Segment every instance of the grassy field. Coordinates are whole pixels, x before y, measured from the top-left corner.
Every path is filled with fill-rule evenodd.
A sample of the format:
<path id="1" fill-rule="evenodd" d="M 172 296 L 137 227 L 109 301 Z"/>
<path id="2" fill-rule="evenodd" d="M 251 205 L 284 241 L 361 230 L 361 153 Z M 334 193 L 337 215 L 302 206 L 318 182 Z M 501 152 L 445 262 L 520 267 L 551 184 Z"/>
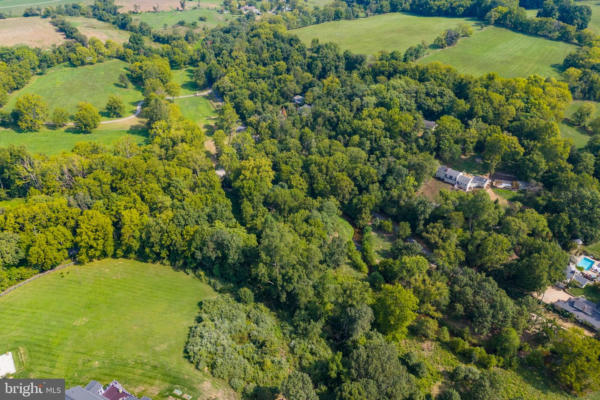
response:
<path id="1" fill-rule="evenodd" d="M 180 95 L 187 95 L 195 93 L 202 90 L 198 88 L 193 80 L 193 68 L 185 68 L 187 69 L 172 70 L 172 81 L 180 85 L 181 88 Z"/>
<path id="2" fill-rule="evenodd" d="M 0 46 L 26 45 L 32 47 L 47 48 L 55 44 L 59 44 L 65 41 L 64 35 L 58 32 L 54 26 L 50 24 L 49 19 L 44 19 L 37 17 L 30 17 L 26 18 L 11 18 L 0 20 Z"/>
<path id="3" fill-rule="evenodd" d="M 201 384 L 208 378 L 184 358 L 183 350 L 189 329 L 198 311 L 198 301 L 215 295 L 211 288 L 197 279 L 166 266 L 123 260 L 109 259 L 81 266 L 71 266 L 33 281 L 0 299 L 0 352 L 13 351 L 19 358 L 23 367 L 18 373 L 18 377 L 66 378 L 67 387 L 86 383 L 94 379 L 106 384 L 115 378 L 136 394 L 149 396 L 155 399 L 165 398 L 176 386 L 196 398 L 202 394 Z"/>
<path id="4" fill-rule="evenodd" d="M 205 26 L 211 28 L 219 25 L 223 25 L 232 18 L 232 14 L 220 14 L 215 9 L 209 8 L 198 8 L 185 11 L 162 11 L 157 13 L 151 12 L 142 13 L 134 16 L 134 20 L 145 22 L 150 25 L 153 29 L 161 29 L 170 28 L 177 24 L 180 21 L 184 21 L 188 24 L 193 22 L 197 22 L 199 27 Z M 206 21 L 200 21 L 199 17 L 206 17 Z"/>
<path id="5" fill-rule="evenodd" d="M 118 76 L 125 72 L 126 62 L 119 60 L 110 60 L 105 62 L 93 65 L 74 68 L 66 65 L 59 66 L 48 70 L 46 74 L 35 77 L 27 86 L 11 95 L 5 109 L 12 109 L 17 98 L 23 94 L 32 93 L 40 95 L 49 103 L 50 107 L 62 107 L 71 113 L 75 113 L 77 102 L 88 101 L 101 110 L 105 107 L 109 95 L 119 95 L 126 105 L 126 115 L 134 114 L 137 102 L 143 99 L 142 94 L 131 86 L 127 89 L 117 86 Z"/>
<path id="6" fill-rule="evenodd" d="M 117 29 L 114 25 L 91 18 L 79 17 L 68 17 L 67 20 L 71 23 L 84 35 L 89 38 L 94 37 L 99 39 L 104 42 L 107 40 L 111 40 L 118 43 L 123 43 L 129 40 L 130 33 L 129 32 Z"/>
<path id="7" fill-rule="evenodd" d="M 61 5 L 73 3 L 77 3 L 88 4 L 94 2 L 90 0 L 2 0 L 0 3 L 0 12 L 2 12 L 9 16 L 21 16 L 26 8 L 32 7 L 36 8 L 37 7 L 43 8 L 48 7 L 54 7 Z"/>
<path id="8" fill-rule="evenodd" d="M 600 104 L 592 101 L 588 101 L 574 100 L 565 111 L 565 120 L 559 124 L 560 131 L 562 136 L 572 140 L 573 144 L 576 148 L 581 148 L 585 146 L 591 137 L 586 131 L 571 124 L 568 121 L 576 110 L 583 104 L 587 103 L 591 104 L 596 108 L 591 118 L 592 119 L 600 117 Z"/>
<path id="9" fill-rule="evenodd" d="M 417 16 L 401 13 L 392 13 L 353 20 L 336 21 L 310 26 L 291 31 L 308 45 L 313 38 L 317 38 L 322 42 L 335 42 L 343 49 L 347 49 L 356 53 L 367 54 L 374 54 L 382 50 L 390 51 L 395 50 L 405 51 L 410 46 L 424 41 L 429 44 L 442 32 L 447 29 L 456 27 L 461 23 L 473 24 L 473 20 L 458 18 L 430 17 Z"/>
<path id="10" fill-rule="evenodd" d="M 451 65 L 464 73 L 479 75 L 489 72 L 496 72 L 505 77 L 526 76 L 536 73 L 545 76 L 558 76 L 559 72 L 556 68 L 568 53 L 574 50 L 575 46 L 569 44 L 521 34 L 501 28 L 487 27 L 483 29 L 475 28 L 472 37 L 462 38 L 455 47 L 439 50 L 429 49 L 427 55 L 418 62 L 425 63 L 436 61 Z M 461 23 L 468 23 L 474 25 L 474 21 L 466 19 L 416 16 L 400 13 L 394 13 L 346 21 L 338 21 L 305 27 L 293 31 L 308 45 L 313 38 L 338 43 L 342 49 L 347 49 L 357 53 L 372 55 L 383 50 L 403 50 L 424 40 L 429 46 L 440 33 L 449 28 L 454 28 Z"/>
<path id="11" fill-rule="evenodd" d="M 5 129 L 0 129 L 0 148 L 11 145 L 18 146 L 23 146 L 29 151 L 33 153 L 39 153 L 49 155 L 53 155 L 72 150 L 75 145 L 80 142 L 93 142 L 108 146 L 113 144 L 122 138 L 129 138 L 137 143 L 144 143 L 147 139 L 147 133 L 144 127 L 140 125 L 133 125 L 129 122 L 101 125 L 90 134 L 83 134 L 76 132 L 68 128 L 55 130 L 46 128 L 38 132 L 17 132 L 13 130 Z"/>
<path id="12" fill-rule="evenodd" d="M 589 23 L 588 28 L 597 34 L 600 34 L 600 0 L 585 0 L 583 1 L 577 1 L 577 5 L 586 5 L 590 6 L 592 10 L 592 14 L 591 19 Z"/>
<path id="13" fill-rule="evenodd" d="M 214 120 L 216 116 L 215 110 L 209 99 L 203 96 L 201 97 L 193 97 L 178 99 L 174 101 L 179 107 L 184 117 L 196 122 L 204 127 L 214 124 Z"/>
<path id="14" fill-rule="evenodd" d="M 424 63 L 437 61 L 454 66 L 461 72 L 476 75 L 480 75 L 489 72 L 495 72 L 504 77 L 528 76 L 532 74 L 559 77 L 559 71 L 556 67 L 561 64 L 566 55 L 574 50 L 575 46 L 565 43 L 517 33 L 506 29 L 495 27 L 487 27 L 482 30 L 476 30 L 472 37 L 461 39 L 458 44 L 451 48 L 432 51 L 419 62 Z"/>

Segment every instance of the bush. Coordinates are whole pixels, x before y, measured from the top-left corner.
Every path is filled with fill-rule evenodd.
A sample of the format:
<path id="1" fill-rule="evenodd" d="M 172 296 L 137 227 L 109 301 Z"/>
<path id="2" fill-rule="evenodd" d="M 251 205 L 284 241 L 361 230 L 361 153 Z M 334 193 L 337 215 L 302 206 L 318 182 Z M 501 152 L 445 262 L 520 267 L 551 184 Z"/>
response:
<path id="1" fill-rule="evenodd" d="M 238 290 L 238 300 L 245 304 L 252 304 L 254 301 L 254 295 L 252 291 L 248 288 L 244 287 Z"/>

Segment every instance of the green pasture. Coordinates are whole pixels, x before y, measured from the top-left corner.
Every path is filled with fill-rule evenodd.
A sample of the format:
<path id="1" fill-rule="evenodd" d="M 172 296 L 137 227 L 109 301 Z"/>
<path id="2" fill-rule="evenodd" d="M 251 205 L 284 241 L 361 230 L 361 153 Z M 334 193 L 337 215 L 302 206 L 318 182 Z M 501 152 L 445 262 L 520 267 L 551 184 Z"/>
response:
<path id="1" fill-rule="evenodd" d="M 145 127 L 138 125 L 131 126 L 131 123 L 117 123 L 115 124 L 102 124 L 90 134 L 85 134 L 74 131 L 72 128 L 64 128 L 56 130 L 45 128 L 38 132 L 20 132 L 10 129 L 0 129 L 0 147 L 5 147 L 10 145 L 19 146 L 24 146 L 30 153 L 39 153 L 49 155 L 53 155 L 72 150 L 75 145 L 80 142 L 94 142 L 107 146 L 111 146 L 116 142 L 123 138 L 129 138 L 137 143 L 144 143 L 147 138 L 147 133 Z"/>
<path id="2" fill-rule="evenodd" d="M 480 75 L 490 72 L 495 72 L 504 77 L 528 76 L 534 74 L 550 77 L 558 77 L 560 72 L 558 68 L 567 54 L 575 50 L 575 46 L 567 43 L 517 33 L 503 28 L 493 27 L 487 27 L 481 30 L 476 30 L 471 37 L 461 39 L 455 46 L 441 50 L 430 50 L 430 53 L 418 62 L 423 63 L 437 61 L 453 66 L 461 72 L 476 75 Z"/>
<path id="3" fill-rule="evenodd" d="M 398 13 L 392 13 L 351 20 L 334 21 L 305 27 L 290 31 L 296 34 L 305 44 L 310 45 L 312 39 L 316 38 L 323 42 L 335 42 L 343 49 L 352 51 L 356 53 L 372 55 L 382 50 L 391 51 L 395 50 L 404 51 L 409 47 L 424 41 L 428 44 L 432 43 L 435 38 L 446 29 L 455 28 L 462 23 L 474 24 L 473 20 L 461 18 L 427 17 Z"/>
<path id="4" fill-rule="evenodd" d="M 55 7 L 59 5 L 62 5 L 74 3 L 79 3 L 88 4 L 93 2 L 90 0 L 2 0 L 0 3 L 0 12 L 4 13 L 10 16 L 21 16 L 26 8 L 32 7 L 36 8 L 39 7 L 42 9 L 46 7 Z"/>
<path id="5" fill-rule="evenodd" d="M 154 399 L 166 398 L 174 388 L 179 388 L 196 398 L 202 394 L 201 385 L 208 378 L 184 358 L 183 351 L 189 329 L 198 313 L 198 302 L 215 295 L 211 288 L 194 277 L 174 270 L 170 267 L 127 260 L 107 259 L 82 266 L 71 266 L 33 281 L 0 299 L 0 352 L 12 351 L 20 361 L 21 370 L 17 372 L 17 377 L 65 378 L 67 387 L 87 384 L 92 378 L 106 384 L 116 378 L 138 396 L 146 395 Z"/>
<path id="6" fill-rule="evenodd" d="M 126 106 L 125 116 L 133 114 L 136 108 L 136 104 L 143 99 L 142 94 L 131 85 L 127 88 L 123 88 L 117 84 L 119 75 L 126 72 L 125 68 L 128 64 L 123 61 L 114 59 L 105 62 L 76 68 L 66 65 L 58 66 L 50 69 L 43 75 L 36 76 L 22 89 L 11 94 L 5 109 L 11 110 L 19 96 L 31 93 L 40 95 L 49 104 L 50 110 L 56 107 L 63 107 L 70 113 L 74 113 L 79 102 L 85 101 L 91 103 L 101 111 L 105 106 L 110 95 L 117 95 L 121 97 Z"/>
<path id="7" fill-rule="evenodd" d="M 184 11 L 170 11 L 150 12 L 146 12 L 133 16 L 134 20 L 144 22 L 148 24 L 154 29 L 161 29 L 170 28 L 177 24 L 180 21 L 185 21 L 186 25 L 196 21 L 199 27 L 207 26 L 206 27 L 211 28 L 219 25 L 223 25 L 232 18 L 231 14 L 219 14 L 216 9 L 208 8 L 197 8 Z M 199 17 L 205 17 L 207 21 L 200 21 Z"/>
<path id="8" fill-rule="evenodd" d="M 595 110 L 591 118 L 592 119 L 600 117 L 600 104 L 594 101 L 574 100 L 567 108 L 565 112 L 565 118 L 559 125 L 561 135 L 565 138 L 571 139 L 575 147 L 580 148 L 584 147 L 590 139 L 590 134 L 583 129 L 575 126 L 569 121 L 574 112 L 584 103 L 592 104 L 595 108 Z"/>

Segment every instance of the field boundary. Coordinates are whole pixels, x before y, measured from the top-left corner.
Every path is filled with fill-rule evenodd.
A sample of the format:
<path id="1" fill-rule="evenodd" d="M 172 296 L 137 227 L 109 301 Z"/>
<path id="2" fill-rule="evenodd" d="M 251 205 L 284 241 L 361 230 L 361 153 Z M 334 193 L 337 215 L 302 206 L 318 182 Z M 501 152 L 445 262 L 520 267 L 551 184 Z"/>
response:
<path id="1" fill-rule="evenodd" d="M 42 273 L 37 274 L 8 288 L 2 292 L 0 292 L 0 297 L 4 296 L 8 294 L 18 288 L 22 286 L 43 276 L 47 275 L 51 273 L 65 268 L 69 266 L 74 265 L 74 261 L 66 264 L 62 264 L 54 268 L 49 270 Z"/>

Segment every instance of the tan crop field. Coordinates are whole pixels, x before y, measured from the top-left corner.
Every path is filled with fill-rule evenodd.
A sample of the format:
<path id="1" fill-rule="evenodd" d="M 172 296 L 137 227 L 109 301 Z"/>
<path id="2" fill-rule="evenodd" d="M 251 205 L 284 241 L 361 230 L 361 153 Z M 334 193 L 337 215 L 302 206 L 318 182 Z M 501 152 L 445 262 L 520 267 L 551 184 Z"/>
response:
<path id="1" fill-rule="evenodd" d="M 21 44 L 33 47 L 47 48 L 54 44 L 59 44 L 66 40 L 64 35 L 58 32 L 54 26 L 50 24 L 49 20 L 36 17 L 30 17 L 26 18 L 11 18 L 0 20 L 0 45 L 7 46 L 12 46 Z"/>

